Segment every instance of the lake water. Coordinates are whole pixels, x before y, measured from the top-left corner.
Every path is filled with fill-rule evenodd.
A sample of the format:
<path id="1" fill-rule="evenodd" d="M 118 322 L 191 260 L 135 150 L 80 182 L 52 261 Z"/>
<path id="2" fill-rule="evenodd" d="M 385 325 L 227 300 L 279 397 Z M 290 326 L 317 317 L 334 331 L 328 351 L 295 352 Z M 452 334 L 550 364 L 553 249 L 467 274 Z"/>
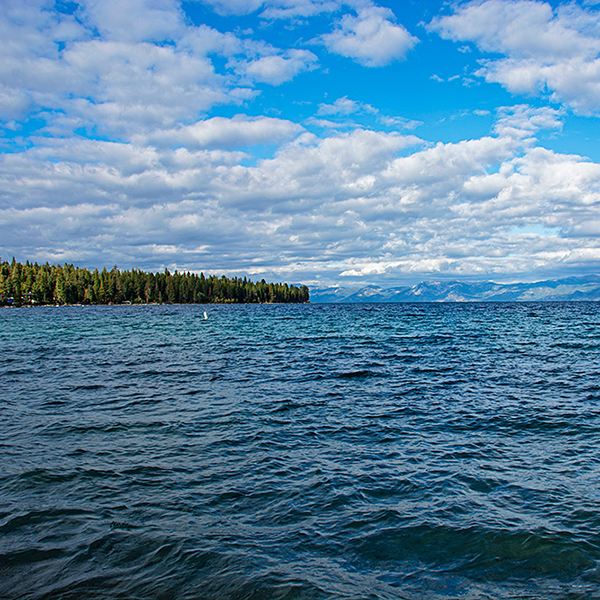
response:
<path id="1" fill-rule="evenodd" d="M 600 599 L 600 305 L 592 303 L 540 304 L 440 304 L 75 307 L 0 310 L 0 597 L 8 599 L 427 599 Z"/>

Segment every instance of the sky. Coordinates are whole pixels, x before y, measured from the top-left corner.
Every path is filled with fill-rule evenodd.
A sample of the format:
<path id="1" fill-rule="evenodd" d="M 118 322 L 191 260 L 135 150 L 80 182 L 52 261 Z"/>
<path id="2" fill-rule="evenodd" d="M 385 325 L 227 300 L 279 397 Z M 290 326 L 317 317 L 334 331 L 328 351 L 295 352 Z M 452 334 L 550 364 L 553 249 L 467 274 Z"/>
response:
<path id="1" fill-rule="evenodd" d="M 527 0 L 426 1 L 316 0 L 0 0 L 0 258 L 74 264 L 81 267 L 189 271 L 319 286 L 410 285 L 425 280 L 530 281 L 595 273 L 600 271 L 600 1 L 550 2 Z"/>

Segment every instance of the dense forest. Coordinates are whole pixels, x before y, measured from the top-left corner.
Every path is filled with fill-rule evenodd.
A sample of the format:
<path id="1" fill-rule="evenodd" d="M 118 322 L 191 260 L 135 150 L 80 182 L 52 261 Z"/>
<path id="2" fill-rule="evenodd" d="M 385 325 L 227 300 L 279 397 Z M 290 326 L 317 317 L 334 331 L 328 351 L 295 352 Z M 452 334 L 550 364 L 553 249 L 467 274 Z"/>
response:
<path id="1" fill-rule="evenodd" d="M 245 278 L 230 278 L 176 271 L 172 274 L 168 270 L 158 273 L 145 272 L 137 269 L 120 271 L 116 266 L 111 270 L 91 271 L 68 264 L 62 265 L 19 263 L 13 258 L 12 262 L 0 261 L 0 305 L 97 304 L 194 303 L 296 303 L 309 301 L 308 287 L 277 283 L 253 282 Z"/>

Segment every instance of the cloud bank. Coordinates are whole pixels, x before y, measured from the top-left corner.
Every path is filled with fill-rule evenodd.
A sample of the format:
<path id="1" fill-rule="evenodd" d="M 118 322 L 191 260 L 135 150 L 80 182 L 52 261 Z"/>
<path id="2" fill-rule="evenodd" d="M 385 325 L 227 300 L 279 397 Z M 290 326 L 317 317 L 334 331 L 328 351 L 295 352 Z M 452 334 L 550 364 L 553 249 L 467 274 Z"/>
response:
<path id="1" fill-rule="evenodd" d="M 3 157 L 1 195 L 13 201 L 0 210 L 4 244 L 33 259 L 112 261 L 151 268 L 159 263 L 193 270 L 210 258 L 215 270 L 226 273 L 247 272 L 315 282 L 339 278 L 366 277 L 376 274 L 394 279 L 410 273 L 421 278 L 432 274 L 457 276 L 520 275 L 528 269 L 557 263 L 583 267 L 600 259 L 600 166 L 577 156 L 556 154 L 532 144 L 530 134 L 548 123 L 548 115 L 520 109 L 499 116 L 496 135 L 455 143 L 428 144 L 415 137 L 359 129 L 322 139 L 300 131 L 287 122 L 240 118 L 225 122 L 213 120 L 174 136 L 194 136 L 198 148 L 71 141 L 58 149 L 42 148 Z M 243 155 L 226 149 L 235 131 L 249 144 L 282 135 L 294 138 L 282 146 L 275 157 L 244 167 Z M 539 233 L 514 233 L 515 228 L 536 225 Z"/>

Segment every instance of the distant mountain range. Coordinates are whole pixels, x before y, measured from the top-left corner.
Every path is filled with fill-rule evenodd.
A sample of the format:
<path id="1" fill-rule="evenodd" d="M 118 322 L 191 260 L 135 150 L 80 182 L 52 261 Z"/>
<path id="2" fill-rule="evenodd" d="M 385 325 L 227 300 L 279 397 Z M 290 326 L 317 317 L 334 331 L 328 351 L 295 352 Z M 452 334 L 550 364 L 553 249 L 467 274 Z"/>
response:
<path id="1" fill-rule="evenodd" d="M 508 302 L 539 301 L 600 301 L 600 275 L 587 276 L 528 283 L 500 284 L 492 282 L 425 281 L 411 287 L 403 287 L 383 288 L 372 285 L 359 288 L 338 287 L 310 288 L 310 299 L 312 303 L 348 303 L 405 302 Z"/>

